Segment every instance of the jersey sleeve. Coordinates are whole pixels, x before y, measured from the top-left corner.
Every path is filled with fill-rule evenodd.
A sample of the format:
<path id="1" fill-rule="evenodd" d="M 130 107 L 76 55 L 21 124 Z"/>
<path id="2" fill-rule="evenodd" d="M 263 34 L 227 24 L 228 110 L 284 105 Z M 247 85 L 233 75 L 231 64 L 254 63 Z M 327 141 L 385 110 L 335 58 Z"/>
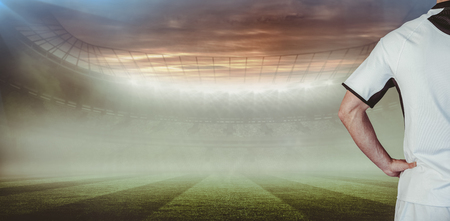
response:
<path id="1" fill-rule="evenodd" d="M 384 95 L 390 87 L 394 87 L 395 85 L 394 77 L 390 63 L 394 59 L 389 56 L 390 55 L 384 46 L 382 38 L 372 51 L 369 56 L 352 74 L 343 84 L 345 88 L 372 108 L 373 108 Z"/>

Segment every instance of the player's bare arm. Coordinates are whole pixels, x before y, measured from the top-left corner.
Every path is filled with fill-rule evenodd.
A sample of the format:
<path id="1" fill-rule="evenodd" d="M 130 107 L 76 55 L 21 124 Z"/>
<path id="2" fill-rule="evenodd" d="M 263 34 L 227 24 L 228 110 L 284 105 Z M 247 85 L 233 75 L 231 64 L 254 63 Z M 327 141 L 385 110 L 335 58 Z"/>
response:
<path id="1" fill-rule="evenodd" d="M 347 91 L 341 104 L 339 112 L 339 117 L 349 132 L 354 141 L 364 154 L 377 166 L 385 173 L 389 176 L 395 177 L 399 177 L 401 172 L 407 169 L 415 167 L 417 163 L 408 163 L 402 159 L 400 160 L 391 158 L 379 141 L 368 117 L 366 111 L 370 107 L 349 91 Z"/>

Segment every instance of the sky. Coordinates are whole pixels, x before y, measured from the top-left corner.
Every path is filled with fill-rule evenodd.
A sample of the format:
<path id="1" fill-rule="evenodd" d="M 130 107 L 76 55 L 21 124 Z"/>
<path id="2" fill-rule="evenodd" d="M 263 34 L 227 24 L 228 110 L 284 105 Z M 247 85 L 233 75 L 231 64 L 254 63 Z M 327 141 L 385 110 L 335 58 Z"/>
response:
<path id="1" fill-rule="evenodd" d="M 261 0 L 202 1 L 198 0 L 152 0 L 148 1 L 136 0 L 131 1 L 117 0 L 76 1 L 66 0 L 25 0 L 18 3 L 10 0 L 2 0 L 8 5 L 21 4 L 35 10 L 31 3 L 39 2 L 43 7 L 46 14 L 51 13 L 68 33 L 77 39 L 96 47 L 100 52 L 79 54 L 79 50 L 72 50 L 70 45 L 66 47 L 69 51 L 58 54 L 56 50 L 51 53 L 83 69 L 103 74 L 126 78 L 132 82 L 151 82 L 183 84 L 190 82 L 195 86 L 202 85 L 209 87 L 218 84 L 268 85 L 279 84 L 283 87 L 288 83 L 309 83 L 317 80 L 326 81 L 346 77 L 360 61 L 358 57 L 364 51 L 366 57 L 365 45 L 376 43 L 380 38 L 406 21 L 415 18 L 433 6 L 435 2 L 431 0 L 408 0 L 388 1 L 362 0 L 358 1 L 316 0 L 281 0 L 277 1 Z M 65 46 L 57 42 L 47 46 L 44 50 Z M 362 47 L 348 52 L 347 47 Z M 95 56 L 104 56 L 101 58 L 91 59 Z M 296 57 L 299 53 L 305 56 Z"/>
<path id="2" fill-rule="evenodd" d="M 130 1 L 118 0 L 73 1 L 69 0 L 26 0 L 20 1 L 2 0 L 14 10 L 16 4 L 35 11 L 42 7 L 45 15 L 52 13 L 64 30 L 80 41 L 96 47 L 97 52 L 80 53 L 76 48 L 81 46 L 61 45 L 61 41 L 51 42 L 53 37 L 47 37 L 47 46 L 33 39 L 40 34 L 35 32 L 27 37 L 45 50 L 57 47 L 66 47 L 66 52 L 54 50 L 50 52 L 72 64 L 89 71 L 124 78 L 133 82 L 157 82 L 163 85 L 172 84 L 190 84 L 194 87 L 201 85 L 208 87 L 220 85 L 228 88 L 230 84 L 255 85 L 279 84 L 281 88 L 290 83 L 310 83 L 317 80 L 327 82 L 334 79 L 347 77 L 360 61 L 359 55 L 367 56 L 368 52 L 364 47 L 369 44 L 370 49 L 380 38 L 406 21 L 417 17 L 433 6 L 435 2 L 431 0 L 407 0 L 389 1 L 361 0 L 357 1 L 347 0 L 281 0 L 277 1 L 261 0 L 202 1 L 198 0 L 134 0 Z M 20 15 L 27 17 L 30 13 L 17 10 Z M 359 45 L 361 48 L 350 51 L 345 50 Z M 36 24 L 36 20 L 30 20 L 31 24 Z M 34 7 L 37 2 L 41 7 Z M 296 57 L 299 53 L 305 56 Z"/>
<path id="3" fill-rule="evenodd" d="M 177 0 L 125 1 L 121 0 L 71 1 L 41 0 L 49 5 L 58 6 L 51 10 L 63 26 L 78 38 L 95 45 L 151 53 L 218 56 L 217 55 L 237 56 L 294 54 L 301 52 L 312 52 L 344 48 L 362 45 L 378 41 L 383 36 L 403 23 L 425 12 L 434 5 L 435 1 L 409 0 L 388 1 L 370 0 L 280 0 L 276 1 L 266 0 L 231 0 L 225 1 Z"/>

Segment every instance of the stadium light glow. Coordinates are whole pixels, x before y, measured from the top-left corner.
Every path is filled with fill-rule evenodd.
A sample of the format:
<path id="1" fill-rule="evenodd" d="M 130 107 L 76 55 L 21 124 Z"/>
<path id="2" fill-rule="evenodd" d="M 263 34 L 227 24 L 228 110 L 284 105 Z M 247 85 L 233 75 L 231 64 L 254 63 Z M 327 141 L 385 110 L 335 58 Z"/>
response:
<path id="1" fill-rule="evenodd" d="M 2 2 L 0 0 L 0 20 L 2 20 L 2 16 L 4 16 L 8 14 L 12 15 L 15 18 L 25 23 L 28 23 L 24 18 L 12 10 L 6 5 Z"/>

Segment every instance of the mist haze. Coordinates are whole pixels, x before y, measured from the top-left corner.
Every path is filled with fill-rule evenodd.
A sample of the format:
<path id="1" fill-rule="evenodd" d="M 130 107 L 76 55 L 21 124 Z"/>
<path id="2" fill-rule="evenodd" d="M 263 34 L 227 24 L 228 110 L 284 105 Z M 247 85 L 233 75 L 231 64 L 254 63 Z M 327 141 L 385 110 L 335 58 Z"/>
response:
<path id="1" fill-rule="evenodd" d="M 338 108 L 345 91 L 340 84 L 370 52 L 371 46 L 358 46 L 372 43 L 405 21 L 414 18 L 432 5 L 430 1 L 270 1 L 211 1 L 207 3 L 196 1 L 94 1 L 23 1 L 19 3 L 5 0 L 2 4 L 2 82 L 1 90 L 2 98 L 1 123 L 2 127 L 1 172 L 2 176 L 44 174 L 170 171 L 286 171 L 377 170 L 358 150 L 337 117 Z M 380 138 L 393 157 L 402 157 L 403 120 L 396 92 L 391 90 L 377 107 L 369 112 Z M 40 43 L 25 28 L 44 24 L 48 16 L 53 16 L 52 24 L 64 29 L 75 40 L 66 55 L 61 55 L 64 43 L 57 43 L 42 55 L 45 44 Z M 100 57 L 101 52 L 109 48 L 118 55 L 116 59 L 125 70 L 119 77 L 117 63 L 98 62 L 99 71 L 81 62 L 92 61 L 92 55 Z M 131 54 L 140 52 L 151 62 L 152 54 L 162 54 L 179 61 L 152 62 L 153 72 L 145 72 L 140 60 Z M 169 78 L 177 83 L 158 82 L 146 76 L 167 77 L 157 71 L 167 69 Z M 245 78 L 238 90 L 229 86 L 244 72 L 253 78 Z M 68 61 L 76 47 L 86 51 L 87 60 L 82 60 L 83 52 L 77 52 L 79 61 Z M 194 56 L 211 56 L 214 66 L 202 63 Z M 248 55 L 261 56 L 251 67 Z M 45 40 L 44 31 L 33 28 L 35 34 Z M 188 58 L 198 62 L 187 65 L 183 60 Z M 267 55 L 274 55 L 274 63 L 268 63 Z M 189 87 L 183 87 L 183 79 L 189 82 Z M 175 71 L 184 73 L 183 77 L 176 76 Z M 218 58 L 224 58 L 223 64 L 218 65 Z M 108 64 L 114 71 L 106 73 Z M 202 86 L 209 79 L 208 87 Z"/>

